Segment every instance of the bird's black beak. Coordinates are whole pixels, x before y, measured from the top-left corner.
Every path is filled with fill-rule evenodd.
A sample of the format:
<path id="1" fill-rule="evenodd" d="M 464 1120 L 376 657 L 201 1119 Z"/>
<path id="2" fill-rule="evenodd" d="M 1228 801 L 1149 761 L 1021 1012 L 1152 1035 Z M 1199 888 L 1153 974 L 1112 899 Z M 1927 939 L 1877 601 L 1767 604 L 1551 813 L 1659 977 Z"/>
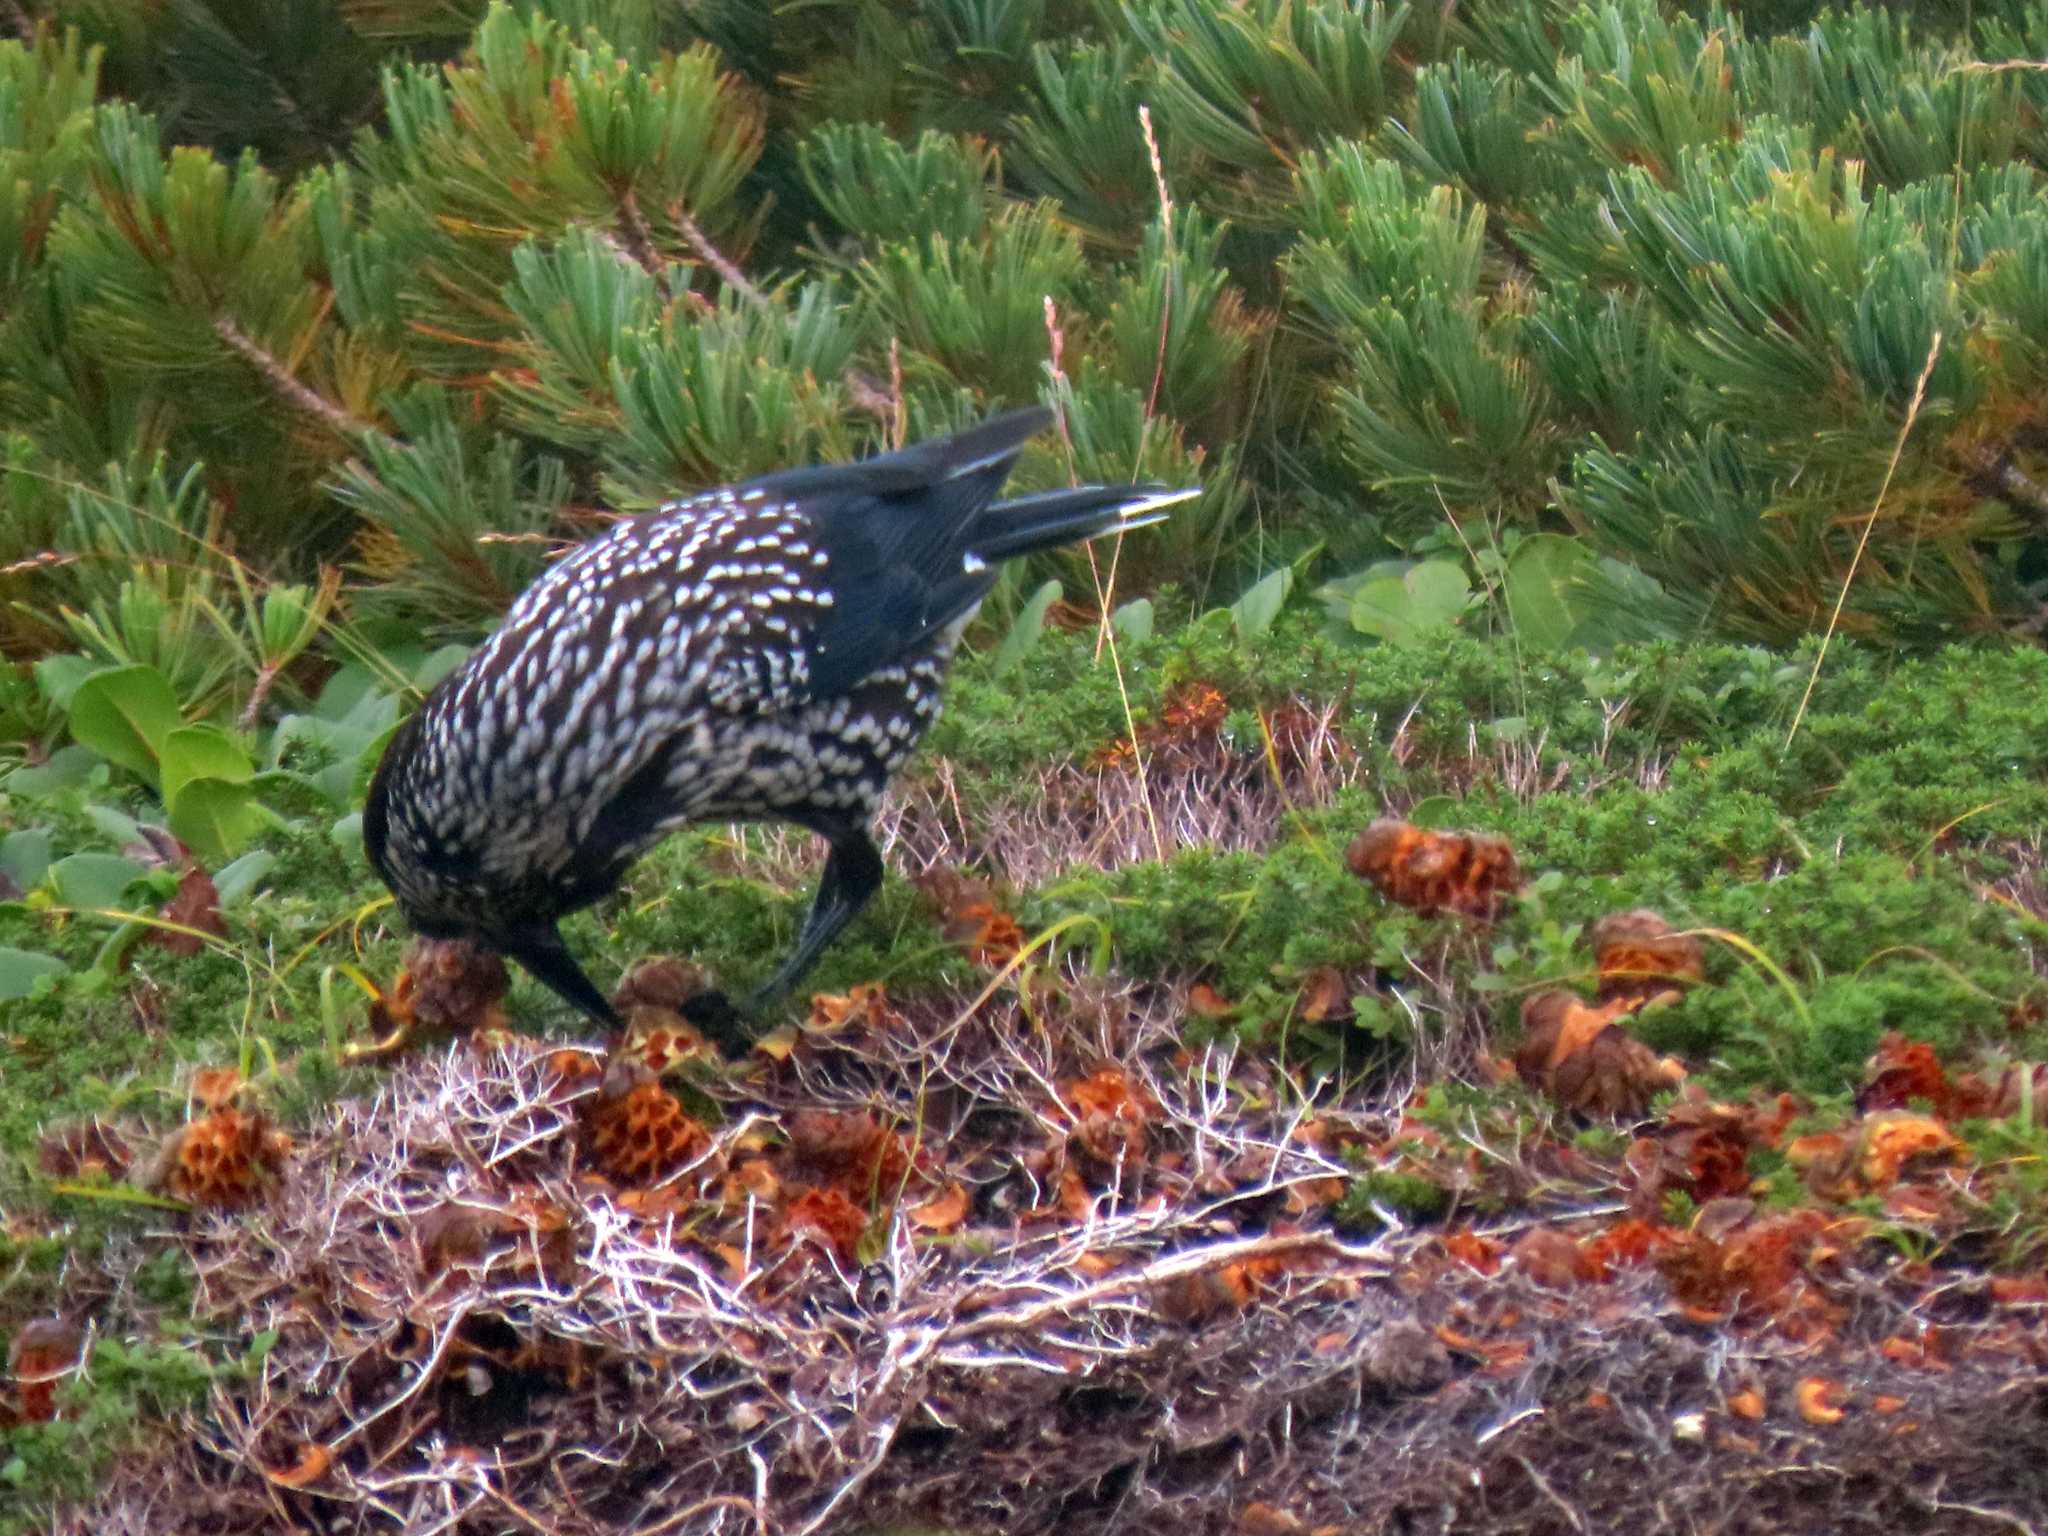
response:
<path id="1" fill-rule="evenodd" d="M 610 1002 L 582 970 L 554 925 L 525 930 L 511 937 L 495 936 L 490 942 L 593 1022 L 617 1031 L 624 1023 Z"/>

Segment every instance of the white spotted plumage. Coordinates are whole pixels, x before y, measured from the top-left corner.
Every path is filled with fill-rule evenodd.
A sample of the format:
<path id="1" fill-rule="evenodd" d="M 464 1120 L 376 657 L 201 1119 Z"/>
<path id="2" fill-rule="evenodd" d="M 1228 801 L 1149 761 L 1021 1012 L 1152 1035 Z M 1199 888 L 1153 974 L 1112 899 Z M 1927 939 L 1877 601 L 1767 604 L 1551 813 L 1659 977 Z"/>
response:
<path id="1" fill-rule="evenodd" d="M 416 928 L 438 936 L 473 936 L 510 954 L 594 1018 L 611 1011 L 562 946 L 556 920 L 612 890 L 634 858 L 682 824 L 713 819 L 789 819 L 825 834 L 833 850 L 805 935 L 770 987 L 787 984 L 873 892 L 882 868 L 866 829 L 886 787 L 938 714 L 945 671 L 960 635 L 1006 558 L 1153 521 L 1183 495 L 1138 487 L 1081 487 L 994 502 L 1024 442 L 1050 420 L 1033 410 L 858 464 L 786 472 L 746 486 L 707 491 L 620 523 L 561 558 L 519 597 L 500 626 L 391 741 L 363 815 L 366 849 Z"/>

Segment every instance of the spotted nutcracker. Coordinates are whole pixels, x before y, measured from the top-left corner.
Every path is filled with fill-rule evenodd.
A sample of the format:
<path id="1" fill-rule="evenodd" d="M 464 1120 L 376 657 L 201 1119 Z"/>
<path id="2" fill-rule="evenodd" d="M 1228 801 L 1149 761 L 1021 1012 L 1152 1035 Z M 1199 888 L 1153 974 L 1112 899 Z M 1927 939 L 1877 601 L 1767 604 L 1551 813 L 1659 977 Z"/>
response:
<path id="1" fill-rule="evenodd" d="M 859 462 L 795 469 L 692 496 L 619 523 L 558 561 L 520 596 L 497 631 L 433 692 L 391 740 L 372 781 L 362 824 L 368 856 L 413 927 L 428 938 L 471 938 L 515 960 L 593 1020 L 617 1027 L 618 1016 L 566 947 L 557 922 L 614 891 L 636 858 L 681 826 L 702 821 L 779 819 L 819 832 L 830 846 L 816 900 L 794 949 L 747 1008 L 782 995 L 878 890 L 884 865 L 868 831 L 886 786 L 938 714 L 945 671 L 960 634 L 1009 558 L 1155 522 L 1196 490 L 1093 485 L 995 501 L 1023 445 L 1052 420 L 1043 408 L 1003 414 L 969 430 Z M 746 1033 L 722 1000 L 701 1018 L 728 1051 L 743 1048 Z"/>

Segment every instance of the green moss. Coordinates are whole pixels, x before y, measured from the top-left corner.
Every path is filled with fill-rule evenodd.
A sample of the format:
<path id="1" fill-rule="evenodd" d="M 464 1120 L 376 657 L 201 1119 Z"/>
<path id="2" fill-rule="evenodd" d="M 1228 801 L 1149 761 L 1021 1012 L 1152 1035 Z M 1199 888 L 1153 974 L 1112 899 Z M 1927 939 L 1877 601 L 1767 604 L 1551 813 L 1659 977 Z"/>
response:
<path id="1" fill-rule="evenodd" d="M 1374 1207 L 1379 1206 L 1407 1222 L 1433 1221 L 1445 1215 L 1451 1204 L 1451 1191 L 1423 1176 L 1403 1172 L 1370 1171 L 1355 1178 L 1332 1208 L 1332 1219 L 1341 1227 L 1355 1231 L 1372 1231 L 1386 1224 Z"/>
<path id="2" fill-rule="evenodd" d="M 1119 649 L 1123 684 L 1091 633 L 1049 634 L 1016 670 L 998 677 L 987 655 L 967 656 L 918 773 L 945 756 L 969 824 L 993 825 L 1035 793 L 1040 769 L 1087 756 L 1141 722 L 1188 682 L 1218 687 L 1234 709 L 1225 739 L 1258 764 L 1255 712 L 1293 696 L 1342 702 L 1339 724 L 1359 754 L 1360 784 L 1324 807 L 1287 816 L 1275 845 L 1257 853 L 1192 850 L 1117 870 L 1071 869 L 1014 898 L 1027 933 L 1085 913 L 1097 926 L 1071 932 L 1135 978 L 1206 979 L 1240 1008 L 1224 1026 L 1256 1046 L 1281 1038 L 1316 1063 L 1384 1058 L 1396 1032 L 1305 1026 L 1296 1016 L 1301 978 L 1322 964 L 1368 979 L 1368 1019 L 1381 1019 L 1419 961 L 1476 1001 L 1497 990 L 1503 1036 L 1525 986 L 1578 979 L 1591 961 L 1574 937 L 1609 910 L 1651 904 L 1679 925 L 1729 930 L 1783 968 L 1797 999 L 1733 945 L 1709 944 L 1712 985 L 1636 1026 L 1732 1088 L 1754 1083 L 1828 1091 L 1852 1082 L 1878 1033 L 1897 1027 L 1948 1052 L 2027 1045 L 2007 1021 L 2033 1017 L 2035 922 L 1977 893 L 2048 820 L 2048 659 L 2030 651 L 1952 650 L 1919 660 L 1884 659 L 1843 644 L 1832 651 L 1794 734 L 1812 657 L 1735 647 L 1637 646 L 1608 659 L 1534 657 L 1459 636 L 1409 649 L 1356 644 L 1297 606 L 1252 646 L 1214 618 Z M 230 913 L 230 944 L 187 959 L 114 937 L 112 922 L 53 911 L 47 897 L 0 905 L 0 943 L 60 955 L 74 972 L 47 996 L 12 1003 L 0 1142 L 24 1150 L 46 1119 L 143 1096 L 188 1062 L 234 1060 L 257 1037 L 286 1057 L 352 1025 L 355 1005 L 332 967 L 393 972 L 404 940 L 359 852 L 336 845 L 327 816 L 308 811 L 267 838 L 278 868 L 261 894 Z M 652 951 L 697 958 L 735 992 L 757 984 L 792 940 L 812 893 L 815 868 L 766 883 L 721 827 L 678 837 L 641 864 L 621 896 L 570 922 L 571 940 L 603 983 Z M 1541 894 L 1506 908 L 1492 929 L 1392 909 L 1344 868 L 1348 838 L 1383 808 L 1448 796 L 1447 821 L 1507 836 Z M 895 877 L 811 978 L 820 990 L 881 978 L 903 996 L 968 976 L 915 889 Z M 0 805 L 15 824 L 49 827 L 58 855 L 118 847 L 105 808 L 147 809 L 98 781 Z M 551 1028 L 579 1029 L 548 993 L 521 977 L 514 1016 Z M 137 983 L 164 999 L 157 1023 L 136 1028 Z"/>

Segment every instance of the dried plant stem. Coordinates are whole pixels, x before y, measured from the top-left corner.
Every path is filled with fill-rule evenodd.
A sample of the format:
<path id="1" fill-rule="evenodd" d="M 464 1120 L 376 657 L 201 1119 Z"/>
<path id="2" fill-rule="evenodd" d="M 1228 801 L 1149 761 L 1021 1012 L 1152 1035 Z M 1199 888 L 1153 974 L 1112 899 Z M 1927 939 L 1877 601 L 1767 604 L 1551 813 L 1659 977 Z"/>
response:
<path id="1" fill-rule="evenodd" d="M 1110 609 L 1114 593 L 1114 569 L 1107 583 L 1101 575 L 1092 544 L 1086 549 L 1098 607 L 1097 660 L 1106 646 L 1109 651 L 1129 738 L 1137 743 L 1136 724 L 1110 618 Z M 1056 384 L 1066 381 L 1063 369 L 1064 336 L 1053 297 L 1044 295 L 1044 318 L 1049 340 L 1051 374 Z M 1078 472 L 1073 444 L 1063 404 L 1056 407 L 1056 424 L 1067 453 L 1070 481 L 1078 485 Z M 1154 818 L 1150 825 L 1157 858 L 1165 859 L 1165 841 Z M 1142 790 L 1147 772 L 1144 751 L 1140 745 L 1136 751 L 1135 764 Z M 1150 795 L 1144 794 L 1150 818 Z"/>
<path id="2" fill-rule="evenodd" d="M 1843 581 L 1817 656 L 1786 738 L 1786 745 L 1790 747 L 1802 722 L 1870 537 L 1909 436 L 1923 404 L 1926 389 L 1943 343 L 1943 333 L 1937 329 L 1932 336 L 1929 348 L 1880 484 Z"/>

